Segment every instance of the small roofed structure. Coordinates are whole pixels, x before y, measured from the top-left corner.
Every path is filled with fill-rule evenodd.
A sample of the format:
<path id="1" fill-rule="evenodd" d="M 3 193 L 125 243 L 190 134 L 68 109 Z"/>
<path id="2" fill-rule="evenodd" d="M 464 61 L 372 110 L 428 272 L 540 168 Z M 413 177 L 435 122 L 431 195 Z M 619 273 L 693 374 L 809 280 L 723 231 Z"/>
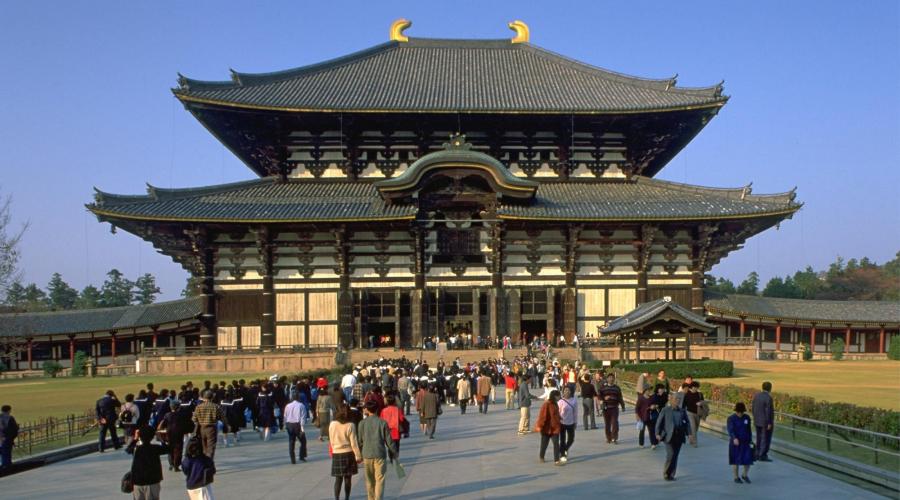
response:
<path id="1" fill-rule="evenodd" d="M 602 329 L 600 334 L 619 337 L 617 342 L 620 347 L 620 359 L 626 361 L 631 360 L 630 347 L 633 341 L 636 362 L 641 360 L 641 351 L 664 351 L 666 360 L 678 358 L 678 339 L 683 338 L 684 359 L 690 359 L 691 333 L 708 333 L 715 330 L 716 326 L 705 321 L 703 317 L 692 312 L 673 301 L 667 296 L 656 300 L 642 304 L 628 313 L 612 321 Z M 664 339 L 664 347 L 659 347 L 660 339 Z"/>

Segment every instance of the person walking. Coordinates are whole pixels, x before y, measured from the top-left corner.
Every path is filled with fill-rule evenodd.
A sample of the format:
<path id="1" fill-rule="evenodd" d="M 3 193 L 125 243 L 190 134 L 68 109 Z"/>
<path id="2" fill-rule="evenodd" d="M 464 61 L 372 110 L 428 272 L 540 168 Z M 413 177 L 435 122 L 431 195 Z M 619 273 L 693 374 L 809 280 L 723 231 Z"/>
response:
<path id="1" fill-rule="evenodd" d="M 258 419 L 258 429 L 260 433 L 260 440 L 268 441 L 272 428 L 277 426 L 275 415 L 276 402 L 271 390 L 267 384 L 261 384 L 259 393 L 257 397 Z"/>
<path id="2" fill-rule="evenodd" d="M 655 428 L 658 438 L 665 443 L 667 452 L 664 470 L 664 479 L 668 481 L 674 481 L 677 468 L 678 457 L 682 446 L 690 432 L 690 425 L 685 411 L 679 407 L 678 397 L 670 393 L 667 406 L 661 410 Z"/>
<path id="3" fill-rule="evenodd" d="M 644 385 L 644 392 L 638 396 L 635 406 L 635 416 L 637 423 L 640 448 L 645 448 L 645 430 L 649 437 L 651 446 L 655 449 L 657 442 L 656 436 L 653 427 L 655 424 L 655 420 L 652 416 L 651 408 L 653 401 L 650 388 Z"/>
<path id="4" fill-rule="evenodd" d="M 292 465 L 297 463 L 297 457 L 295 453 L 295 445 L 298 440 L 300 444 L 300 461 L 306 462 L 307 452 L 307 439 L 305 433 L 305 424 L 308 414 L 306 407 L 301 401 L 302 392 L 296 391 L 293 396 L 293 401 L 286 406 L 284 412 L 284 421 L 288 436 L 289 446 L 289 454 Z"/>
<path id="5" fill-rule="evenodd" d="M 597 429 L 595 415 L 595 401 L 598 397 L 594 386 L 591 382 L 589 373 L 585 373 L 581 378 L 579 383 L 582 400 L 582 408 L 583 430 L 589 430 Z"/>
<path id="6" fill-rule="evenodd" d="M 553 390 L 548 396 L 546 401 L 542 405 L 534 430 L 540 434 L 541 438 L 540 442 L 539 457 L 540 462 L 544 462 L 548 443 L 552 442 L 553 446 L 554 463 L 559 466 L 565 464 L 560 459 L 560 454 L 559 435 L 561 430 L 560 417 L 558 403 L 560 396 L 559 390 Z"/>
<path id="7" fill-rule="evenodd" d="M 331 475 L 335 477 L 334 490 L 334 500 L 339 500 L 343 483 L 345 495 L 345 500 L 349 499 L 351 491 L 351 477 L 358 473 L 358 463 L 362 461 L 362 455 L 359 448 L 355 424 L 350 420 L 349 407 L 344 403 L 335 411 L 335 420 L 330 422 L 328 432 L 332 455 L 332 462 Z"/>
<path id="8" fill-rule="evenodd" d="M 382 410 L 380 416 L 388 425 L 394 445 L 395 455 L 391 460 L 392 461 L 399 455 L 400 441 L 402 437 L 409 437 L 409 422 L 405 417 L 401 408 L 397 407 L 397 396 L 393 393 L 389 393 L 385 399 L 385 406 Z"/>
<path id="9" fill-rule="evenodd" d="M 479 413 L 487 414 L 488 406 L 493 387 L 490 375 L 486 370 L 481 371 L 477 381 L 476 397 L 479 405 Z"/>
<path id="10" fill-rule="evenodd" d="M 213 460 L 202 453 L 202 442 L 195 436 L 189 440 L 186 455 L 183 461 L 183 472 L 186 477 L 186 487 L 189 500 L 214 500 L 212 484 L 216 470 Z"/>
<path id="11" fill-rule="evenodd" d="M 430 439 L 434 439 L 434 435 L 436 428 L 437 417 L 441 414 L 440 402 L 434 384 L 429 384 L 427 392 L 423 395 L 421 404 L 419 409 L 420 415 L 420 420 L 424 422 L 425 426 L 425 433 Z"/>
<path id="12" fill-rule="evenodd" d="M 404 370 L 401 369 L 397 371 L 398 377 L 396 381 L 397 392 L 399 399 L 399 405 L 405 415 L 410 415 L 411 399 L 410 391 L 411 383 Z"/>
<path id="13" fill-rule="evenodd" d="M 217 423 L 222 421 L 224 433 L 228 430 L 227 418 L 221 406 L 213 402 L 214 393 L 210 390 L 205 390 L 201 397 L 202 403 L 198 405 L 194 411 L 192 419 L 196 427 L 196 431 L 200 437 L 203 449 L 203 454 L 211 459 L 214 459 L 217 443 L 218 434 Z"/>
<path id="14" fill-rule="evenodd" d="M 121 410 L 118 416 L 118 423 L 122 430 L 126 448 L 130 448 L 132 440 L 136 439 L 135 432 L 137 426 L 137 422 L 140 418 L 140 410 L 138 405 L 134 402 L 135 398 L 134 394 L 129 393 L 125 397 L 126 402 L 122 405 Z"/>
<path id="15" fill-rule="evenodd" d="M 734 414 L 728 417 L 726 426 L 729 437 L 729 462 L 733 470 L 734 482 L 739 484 L 746 483 L 751 483 L 749 476 L 749 469 L 753 462 L 753 451 L 751 446 L 752 440 L 752 426 L 750 417 L 746 413 L 746 405 L 742 402 L 737 402 L 734 408 Z M 743 466 L 743 475 L 739 478 L 738 473 L 739 466 Z"/>
<path id="16" fill-rule="evenodd" d="M 320 432 L 319 441 L 324 441 L 329 434 L 329 430 L 332 419 L 332 415 L 336 412 L 336 408 L 333 403 L 333 398 L 324 393 L 320 392 L 317 401 L 316 422 Z"/>
<path id="17" fill-rule="evenodd" d="M 577 422 L 577 401 L 571 391 L 570 387 L 566 386 L 563 390 L 563 397 L 559 400 L 558 404 L 560 415 L 560 424 L 561 428 L 560 437 L 560 459 L 563 463 L 568 461 L 568 453 L 574 443 L 575 434 L 575 430 Z"/>
<path id="18" fill-rule="evenodd" d="M 768 455 L 774 428 L 774 404 L 771 395 L 772 383 L 766 380 L 762 385 L 762 391 L 756 394 L 753 398 L 751 403 L 752 415 L 756 428 L 756 453 L 760 462 L 772 462 Z"/>
<path id="19" fill-rule="evenodd" d="M 517 381 L 513 373 L 508 370 L 504 377 L 505 389 L 505 406 L 506 410 L 514 410 L 516 405 L 515 398 L 517 385 Z"/>
<path id="20" fill-rule="evenodd" d="M 623 412 L 625 409 L 625 405 L 621 389 L 615 383 L 615 375 L 610 373 L 607 377 L 607 384 L 601 389 L 599 398 L 602 402 L 601 406 L 603 413 L 605 431 L 607 443 L 618 444 L 619 424 L 618 425 L 619 407 Z"/>
<path id="21" fill-rule="evenodd" d="M 689 421 L 691 425 L 691 432 L 689 439 L 691 446 L 696 448 L 698 445 L 698 436 L 700 417 L 698 407 L 700 403 L 704 399 L 702 394 L 699 390 L 699 381 L 692 381 L 686 389 L 682 402 L 682 406 L 687 413 Z"/>
<path id="22" fill-rule="evenodd" d="M 358 438 L 364 465 L 368 500 L 382 500 L 384 493 L 384 483 L 386 472 L 386 460 L 389 456 L 392 460 L 397 455 L 389 426 L 378 414 L 379 409 L 377 402 L 370 400 L 364 406 L 365 418 L 358 426 Z"/>
<path id="23" fill-rule="evenodd" d="M 9 405 L 3 405 L 0 409 L 0 470 L 9 468 L 12 464 L 12 458 L 11 453 L 14 446 L 14 442 L 19 432 L 19 426 L 15 419 L 11 414 L 12 407 Z"/>
<path id="24" fill-rule="evenodd" d="M 457 383 L 457 397 L 461 414 L 465 414 L 466 412 L 467 405 L 472 396 L 471 387 L 471 383 L 466 375 L 460 377 Z"/>
<path id="25" fill-rule="evenodd" d="M 664 384 L 656 384 L 655 388 L 655 392 L 651 397 L 649 408 L 650 408 L 650 419 L 651 449 L 655 449 L 659 442 L 659 438 L 656 432 L 656 425 L 660 412 L 665 408 L 668 403 L 668 395 L 667 395 Z"/>
<path id="26" fill-rule="evenodd" d="M 134 450 L 130 473 L 133 486 L 133 500 L 160 500 L 160 484 L 163 478 L 161 462 L 159 457 L 169 452 L 168 446 L 164 444 L 151 444 L 155 434 L 155 429 L 147 425 L 138 429 L 139 438 Z"/>
<path id="27" fill-rule="evenodd" d="M 520 418 L 518 430 L 518 435 L 523 435 L 530 432 L 530 409 L 533 398 L 529 388 L 530 384 L 531 376 L 527 374 L 520 378 L 520 379 L 517 391 L 517 398 L 520 411 Z"/>
<path id="28" fill-rule="evenodd" d="M 107 433 L 110 435 L 115 449 L 118 450 L 121 446 L 116 429 L 116 422 L 118 415 L 118 409 L 121 405 L 116 396 L 114 390 L 109 390 L 97 401 L 95 406 L 96 416 L 99 428 L 99 452 L 104 453 L 106 446 L 106 437 Z"/>
<path id="29" fill-rule="evenodd" d="M 171 411 L 165 414 L 162 420 L 157 427 L 157 435 L 163 443 L 169 447 L 168 459 L 169 465 L 169 470 L 180 471 L 182 456 L 184 437 L 188 430 L 184 428 L 182 420 L 182 414 L 179 412 L 180 408 L 180 403 L 176 400 L 170 402 Z"/>

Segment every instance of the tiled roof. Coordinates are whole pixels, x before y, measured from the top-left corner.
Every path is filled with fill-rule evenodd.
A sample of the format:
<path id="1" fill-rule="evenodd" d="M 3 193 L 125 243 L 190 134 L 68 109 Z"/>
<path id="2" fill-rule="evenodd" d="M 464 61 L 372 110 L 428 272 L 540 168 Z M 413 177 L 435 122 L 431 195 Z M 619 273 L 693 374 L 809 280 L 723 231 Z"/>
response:
<path id="1" fill-rule="evenodd" d="M 696 329 L 712 331 L 716 326 L 706 322 L 703 317 L 692 312 L 668 298 L 661 298 L 653 301 L 644 303 L 628 313 L 612 321 L 600 331 L 605 334 L 628 333 L 639 330 L 657 320 L 663 313 L 672 312 L 674 316 L 686 324 Z"/>
<path id="2" fill-rule="evenodd" d="M 146 196 L 124 196 L 97 192 L 95 203 L 88 205 L 89 209 L 102 218 L 116 219 L 246 223 L 251 222 L 364 221 L 414 218 L 417 209 L 414 205 L 386 203 L 373 183 L 369 181 L 291 179 L 285 182 L 269 177 L 238 183 L 190 189 L 163 189 L 150 187 Z M 740 189 L 719 189 L 692 186 L 636 176 L 633 180 L 541 182 L 535 196 L 530 203 L 503 203 L 497 211 L 501 218 L 544 220 L 609 220 L 614 221 L 647 220 L 720 219 L 774 215 L 788 216 L 802 206 L 794 200 L 794 192 L 775 195 L 751 195 Z"/>
<path id="3" fill-rule="evenodd" d="M 34 313 L 20 313 L 0 314 L 0 335 L 52 335 L 110 331 L 152 326 L 173 322 L 190 320 L 200 317 L 202 304 L 199 297 L 144 305 L 81 310 Z"/>
<path id="4" fill-rule="evenodd" d="M 900 323 L 900 301 L 851 301 L 791 299 L 732 294 L 726 295 L 708 294 L 705 306 L 710 313 L 723 313 L 729 315 L 788 320 L 846 323 L 885 323 L 896 324 Z"/>
<path id="5" fill-rule="evenodd" d="M 233 72 L 231 81 L 202 81 L 181 77 L 174 93 L 182 100 L 255 108 L 305 111 L 474 112 L 600 113 L 649 111 L 719 106 L 726 101 L 721 85 L 704 88 L 676 88 L 675 79 L 650 80 L 623 75 L 567 58 L 528 43 L 512 43 L 508 40 L 455 40 L 410 38 L 408 42 L 390 42 L 328 61 L 285 71 L 261 74 Z"/>

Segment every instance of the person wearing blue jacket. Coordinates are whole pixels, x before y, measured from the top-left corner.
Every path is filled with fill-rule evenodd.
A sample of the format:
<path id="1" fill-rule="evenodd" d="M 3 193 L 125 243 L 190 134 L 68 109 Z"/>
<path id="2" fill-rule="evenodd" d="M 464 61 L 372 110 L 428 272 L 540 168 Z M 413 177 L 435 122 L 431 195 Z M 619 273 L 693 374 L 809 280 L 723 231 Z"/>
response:
<path id="1" fill-rule="evenodd" d="M 751 482 L 748 476 L 749 469 L 753 462 L 753 450 L 751 446 L 752 440 L 752 426 L 750 416 L 746 414 L 746 405 L 742 402 L 737 402 L 734 408 L 735 413 L 728 417 L 727 422 L 727 430 L 729 437 L 729 463 L 732 467 L 734 476 L 734 482 L 739 484 Z M 738 473 L 739 466 L 743 466 L 743 475 L 739 478 Z"/>

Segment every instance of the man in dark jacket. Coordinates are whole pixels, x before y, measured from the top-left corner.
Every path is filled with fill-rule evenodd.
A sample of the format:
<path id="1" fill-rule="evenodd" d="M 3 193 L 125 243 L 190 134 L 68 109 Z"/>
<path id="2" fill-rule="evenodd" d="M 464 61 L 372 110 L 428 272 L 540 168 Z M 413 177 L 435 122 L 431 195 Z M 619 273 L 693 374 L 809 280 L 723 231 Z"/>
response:
<path id="1" fill-rule="evenodd" d="M 11 405 L 3 405 L 0 409 L 0 470 L 10 467 L 12 462 L 11 454 L 15 439 L 18 435 L 19 427 L 15 419 L 11 414 Z"/>
<path id="2" fill-rule="evenodd" d="M 771 382 L 765 381 L 762 385 L 762 391 L 756 394 L 753 399 L 751 405 L 752 415 L 756 431 L 756 450 L 759 461 L 766 462 L 772 461 L 767 455 L 770 447 L 774 423 L 774 406 L 772 398 L 770 394 L 772 387 Z"/>
<path id="3" fill-rule="evenodd" d="M 520 418 L 518 432 L 519 435 L 523 435 L 530 432 L 530 408 L 533 398 L 529 390 L 531 376 L 526 373 L 525 377 L 520 377 L 517 390 L 517 400 L 520 411 Z"/>
<path id="4" fill-rule="evenodd" d="M 97 420 L 99 428 L 99 450 L 102 454 L 105 450 L 105 444 L 107 432 L 111 435 L 113 443 L 115 449 L 119 449 L 121 445 L 118 438 L 116 428 L 116 422 L 118 415 L 118 409 L 121 405 L 113 390 L 108 390 L 104 396 L 98 400 L 95 407 Z"/>
<path id="5" fill-rule="evenodd" d="M 131 470 L 131 477 L 134 487 L 133 498 L 159 499 L 160 485 L 163 478 L 161 463 L 159 457 L 169 452 L 168 446 L 151 444 L 155 432 L 153 428 L 146 426 L 139 429 L 140 442 L 135 448 Z"/>
<path id="6" fill-rule="evenodd" d="M 618 424 L 619 408 L 625 411 L 625 405 L 621 390 L 615 383 L 615 377 L 612 373 L 607 376 L 607 385 L 600 390 L 599 396 L 603 413 L 607 443 L 617 444 L 619 428 Z"/>

